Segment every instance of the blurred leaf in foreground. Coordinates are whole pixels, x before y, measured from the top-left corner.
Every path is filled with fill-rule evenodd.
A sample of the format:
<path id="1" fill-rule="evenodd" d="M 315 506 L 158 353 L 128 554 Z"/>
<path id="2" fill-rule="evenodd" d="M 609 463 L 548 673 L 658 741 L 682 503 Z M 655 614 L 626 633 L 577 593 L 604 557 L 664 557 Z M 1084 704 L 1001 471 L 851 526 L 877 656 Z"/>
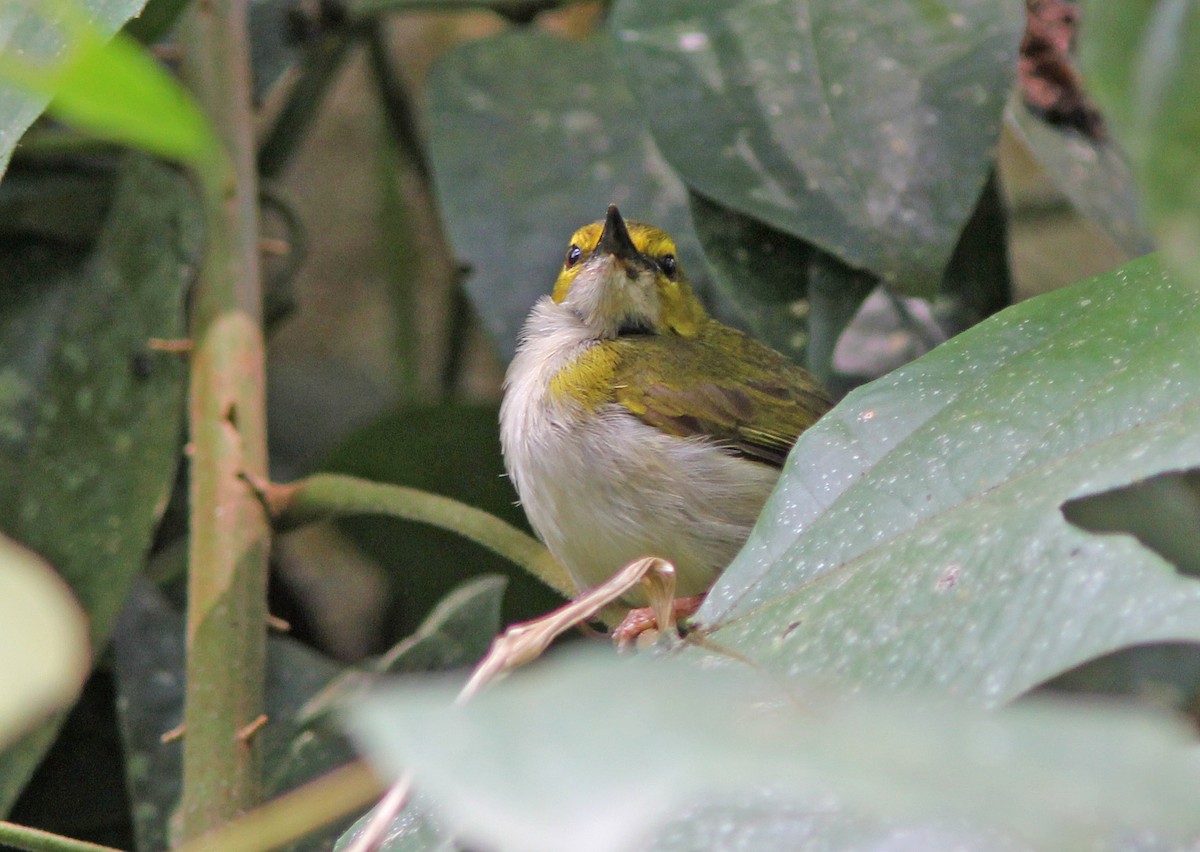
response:
<path id="1" fill-rule="evenodd" d="M 1051 849 L 1104 847 L 1145 829 L 1164 839 L 1182 840 L 1200 833 L 1200 816 L 1191 797 L 1200 776 L 1187 727 L 1164 717 L 1115 708 L 1034 702 L 992 714 L 953 703 L 863 695 L 850 699 L 807 689 L 795 694 L 749 669 L 733 666 L 689 666 L 681 659 L 628 659 L 564 653 L 482 693 L 468 704 L 452 706 L 458 684 L 406 685 L 367 701 L 351 719 L 357 740 L 392 777 L 411 769 L 417 782 L 467 842 L 498 850 L 603 850 L 723 848 L 711 838 L 700 847 L 647 843 L 667 821 L 680 817 L 692 803 L 735 805 L 754 791 L 770 790 L 778 797 L 776 808 L 807 806 L 810 812 L 897 820 L 929 837 L 953 834 L 970 849 L 1013 848 L 1023 842 Z M 739 830 L 733 813 L 722 832 Z"/>
<path id="2" fill-rule="evenodd" d="M 41 31 L 53 47 L 41 56 L 18 45 L 15 51 L 0 55 L 0 82 L 24 90 L 29 96 L 52 99 L 48 110 L 61 120 L 102 139 L 136 146 L 161 156 L 212 171 L 217 165 L 221 149 L 205 118 L 183 86 L 154 60 L 145 47 L 123 32 L 113 36 L 87 18 L 82 10 L 67 2 L 49 4 L 56 17 L 39 21 Z"/>
<path id="3" fill-rule="evenodd" d="M 54 3 L 32 2 L 4 2 L 0 6 L 0 55 L 11 57 L 20 56 L 30 63 L 45 63 L 57 59 L 63 48 L 63 28 L 66 17 L 86 14 L 98 38 L 107 38 L 143 7 L 145 0 L 81 0 L 76 8 L 65 2 Z M 4 175 L 10 157 L 20 137 L 45 108 L 50 96 L 42 87 L 31 89 L 15 86 L 0 71 L 0 178 Z"/>
<path id="4" fill-rule="evenodd" d="M 86 619 L 66 586 L 50 567 L 35 554 L 0 535 L 0 751 L 6 747 L 33 724 L 50 712 L 68 705 L 79 691 L 90 664 Z"/>

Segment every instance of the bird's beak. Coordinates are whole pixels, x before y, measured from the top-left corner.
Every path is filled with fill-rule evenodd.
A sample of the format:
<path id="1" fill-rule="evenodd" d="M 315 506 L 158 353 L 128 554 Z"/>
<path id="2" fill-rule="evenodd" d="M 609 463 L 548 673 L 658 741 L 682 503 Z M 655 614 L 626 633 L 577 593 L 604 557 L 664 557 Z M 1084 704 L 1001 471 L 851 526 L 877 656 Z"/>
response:
<path id="1" fill-rule="evenodd" d="M 611 255 L 618 259 L 632 261 L 639 261 L 641 257 L 640 253 L 633 242 L 623 219 L 620 214 L 616 205 L 609 204 L 603 230 L 596 250 L 601 253 Z"/>

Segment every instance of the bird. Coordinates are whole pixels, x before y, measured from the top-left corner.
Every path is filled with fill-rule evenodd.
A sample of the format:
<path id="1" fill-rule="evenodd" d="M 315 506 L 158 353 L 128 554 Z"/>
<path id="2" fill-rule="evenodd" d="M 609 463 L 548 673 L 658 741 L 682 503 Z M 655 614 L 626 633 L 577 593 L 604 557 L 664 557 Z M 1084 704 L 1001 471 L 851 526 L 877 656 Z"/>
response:
<path id="1" fill-rule="evenodd" d="M 650 555 L 673 564 L 683 613 L 694 611 L 716 578 L 744 544 L 798 436 L 834 405 L 815 376 L 768 346 L 709 316 L 683 271 L 674 239 L 659 227 L 623 219 L 616 205 L 608 206 L 606 217 L 574 232 L 552 290 L 535 303 L 521 331 L 515 355 L 507 369 L 500 412 L 500 438 L 505 467 L 533 530 L 567 570 L 581 592 L 597 587 L 633 560 Z M 636 589 L 625 596 L 628 606 L 645 607 L 646 593 Z"/>

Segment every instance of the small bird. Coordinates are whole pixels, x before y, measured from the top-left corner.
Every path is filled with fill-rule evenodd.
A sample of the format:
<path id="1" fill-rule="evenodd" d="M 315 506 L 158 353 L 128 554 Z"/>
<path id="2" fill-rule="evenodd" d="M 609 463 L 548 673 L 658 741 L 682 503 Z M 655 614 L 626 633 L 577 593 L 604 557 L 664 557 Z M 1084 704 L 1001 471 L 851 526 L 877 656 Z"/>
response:
<path id="1" fill-rule="evenodd" d="M 640 556 L 658 556 L 673 563 L 680 596 L 702 596 L 744 543 L 796 438 L 833 405 L 831 399 L 811 374 L 756 340 L 709 317 L 684 276 L 673 239 L 657 227 L 623 220 L 615 205 L 609 205 L 606 218 L 574 233 L 552 293 L 536 302 L 524 326 L 515 358 L 507 371 L 500 415 L 501 441 L 506 468 L 534 530 L 583 591 L 594 587 Z M 638 590 L 627 603 L 644 607 L 646 599 Z"/>

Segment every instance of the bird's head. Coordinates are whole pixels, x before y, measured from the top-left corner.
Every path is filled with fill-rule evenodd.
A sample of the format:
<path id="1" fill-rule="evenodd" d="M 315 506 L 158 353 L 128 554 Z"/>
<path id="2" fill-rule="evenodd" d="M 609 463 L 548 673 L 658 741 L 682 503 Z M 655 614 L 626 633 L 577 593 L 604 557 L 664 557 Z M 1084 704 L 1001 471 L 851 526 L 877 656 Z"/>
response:
<path id="1" fill-rule="evenodd" d="M 610 205 L 605 219 L 580 228 L 572 237 L 565 259 L 552 293 L 553 301 L 572 311 L 599 339 L 635 334 L 672 334 L 690 338 L 697 335 L 707 315 L 680 268 L 675 241 L 663 230 L 646 224 L 624 221 L 615 205 Z"/>

